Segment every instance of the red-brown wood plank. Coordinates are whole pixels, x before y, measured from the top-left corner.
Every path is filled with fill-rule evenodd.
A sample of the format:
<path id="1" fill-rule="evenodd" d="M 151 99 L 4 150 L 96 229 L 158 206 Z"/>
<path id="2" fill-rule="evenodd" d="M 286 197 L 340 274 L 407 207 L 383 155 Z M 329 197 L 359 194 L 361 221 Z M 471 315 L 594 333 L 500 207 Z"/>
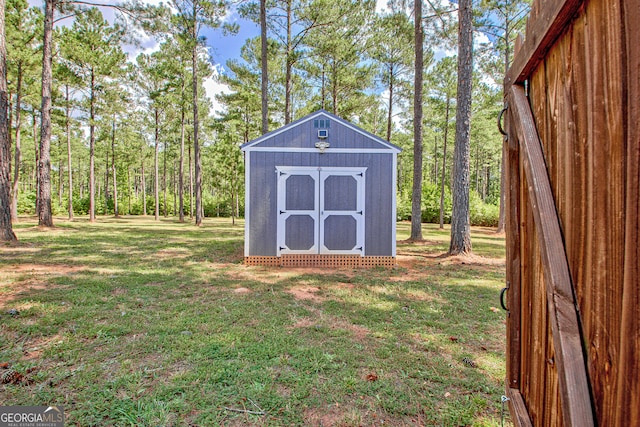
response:
<path id="1" fill-rule="evenodd" d="M 527 31 L 524 43 L 505 78 L 505 87 L 527 80 L 531 73 L 545 57 L 547 52 L 557 38 L 564 30 L 575 14 L 583 4 L 584 0 L 546 0 L 543 5 L 533 4 L 532 11 L 538 11 L 528 22 Z"/>
<path id="2" fill-rule="evenodd" d="M 520 251 L 520 230 L 519 226 L 520 212 L 519 198 L 520 194 L 520 179 L 519 148 L 515 129 L 510 128 L 512 122 L 511 113 L 508 109 L 505 115 L 505 126 L 508 136 L 503 148 L 506 152 L 505 176 L 507 209 L 506 220 L 506 257 L 507 283 L 508 291 L 506 298 L 509 311 L 507 317 L 507 387 L 514 388 L 519 388 L 520 384 L 521 340 L 521 315 L 520 266 L 521 262 Z"/>
<path id="3" fill-rule="evenodd" d="M 626 201 L 624 275 L 622 300 L 620 305 L 621 315 L 621 327 L 619 341 L 620 350 L 617 362 L 621 367 L 618 373 L 618 389 L 624 391 L 617 395 L 616 405 L 619 409 L 615 415 L 615 426 L 640 425 L 640 382 L 637 377 L 640 370 L 640 299 L 640 230 L 640 79 L 640 0 L 620 1 L 623 5 L 623 28 L 625 37 L 626 67 L 626 112 L 627 170 L 625 188 Z"/>
<path id="4" fill-rule="evenodd" d="M 513 424 L 517 427 L 534 427 L 529 417 L 527 409 L 522 396 L 519 390 L 515 388 L 507 388 L 507 396 L 509 399 L 509 406 Z"/>
<path id="5" fill-rule="evenodd" d="M 508 98 L 509 105 L 513 111 L 528 181 L 529 200 L 534 213 L 537 237 L 541 252 L 547 289 L 549 317 L 552 328 L 564 421 L 565 425 L 587 427 L 594 425 L 586 365 L 584 358 L 578 316 L 566 256 L 555 205 L 540 143 L 528 102 L 522 87 L 514 85 L 510 90 Z"/>

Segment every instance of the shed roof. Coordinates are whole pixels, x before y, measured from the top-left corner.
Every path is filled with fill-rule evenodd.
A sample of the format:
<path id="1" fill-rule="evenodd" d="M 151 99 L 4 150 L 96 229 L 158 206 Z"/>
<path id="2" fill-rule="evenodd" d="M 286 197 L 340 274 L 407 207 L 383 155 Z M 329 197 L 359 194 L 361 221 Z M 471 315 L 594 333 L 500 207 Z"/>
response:
<path id="1" fill-rule="evenodd" d="M 262 143 L 271 139 L 282 133 L 292 130 L 292 129 L 312 120 L 324 117 L 333 120 L 354 132 L 358 133 L 366 138 L 376 145 L 379 145 L 379 149 L 391 152 L 400 153 L 402 149 L 391 143 L 371 133 L 366 131 L 359 127 L 323 109 L 321 109 L 273 131 L 267 133 L 255 139 L 244 144 L 240 147 L 242 151 L 251 151 L 258 148 Z"/>

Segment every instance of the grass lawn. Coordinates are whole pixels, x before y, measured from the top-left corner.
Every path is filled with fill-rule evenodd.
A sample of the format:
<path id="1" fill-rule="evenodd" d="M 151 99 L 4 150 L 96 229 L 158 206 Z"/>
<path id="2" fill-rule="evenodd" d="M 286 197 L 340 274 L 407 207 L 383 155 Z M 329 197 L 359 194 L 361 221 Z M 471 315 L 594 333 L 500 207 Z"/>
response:
<path id="1" fill-rule="evenodd" d="M 63 405 L 69 426 L 500 426 L 505 366 L 505 312 L 496 309 L 504 278 L 504 239 L 489 229 L 473 229 L 474 256 L 464 258 L 442 256 L 448 247 L 449 230 L 439 231 L 436 225 L 424 225 L 425 243 L 411 244 L 402 241 L 409 236 L 409 223 L 398 224 L 398 267 L 394 269 L 344 270 L 291 269 L 243 266 L 243 222 L 231 226 L 231 219 L 206 219 L 201 229 L 169 219 L 158 222 L 140 217 L 103 217 L 91 225 L 84 217 L 70 223 L 58 217 L 55 230 L 41 231 L 31 217 L 13 225 L 20 243 L 0 246 L 0 379 L 0 405 Z"/>

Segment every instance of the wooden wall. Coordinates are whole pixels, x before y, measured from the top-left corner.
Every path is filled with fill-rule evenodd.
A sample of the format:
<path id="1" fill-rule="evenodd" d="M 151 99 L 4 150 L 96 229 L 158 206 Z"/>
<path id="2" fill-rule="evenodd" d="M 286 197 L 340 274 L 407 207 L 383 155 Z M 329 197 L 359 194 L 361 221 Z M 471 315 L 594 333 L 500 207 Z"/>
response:
<path id="1" fill-rule="evenodd" d="M 617 0 L 563 1 L 534 1 L 526 38 L 543 40 L 545 35 L 534 33 L 542 28 L 557 32 L 547 41 L 548 47 L 531 52 L 526 41 L 517 56 L 506 85 L 527 83 L 531 108 L 542 147 L 565 245 L 566 256 L 578 306 L 593 409 L 597 426 L 640 426 L 640 255 L 639 243 L 640 82 L 640 0 Z M 569 424 L 563 421 L 555 352 L 550 323 L 541 257 L 533 217 L 533 208 L 527 197 L 529 182 L 520 165 L 519 226 L 508 233 L 509 240 L 519 232 L 520 328 L 519 387 L 533 426 L 561 426 Z M 563 26 L 541 21 L 550 17 L 564 20 Z"/>

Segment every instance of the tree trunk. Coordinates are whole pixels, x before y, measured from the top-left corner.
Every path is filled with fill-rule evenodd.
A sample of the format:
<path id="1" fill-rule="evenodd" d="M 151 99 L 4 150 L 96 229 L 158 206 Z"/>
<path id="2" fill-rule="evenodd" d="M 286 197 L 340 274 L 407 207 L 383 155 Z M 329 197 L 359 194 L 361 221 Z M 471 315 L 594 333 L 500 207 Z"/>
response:
<path id="1" fill-rule="evenodd" d="M 177 192 L 176 165 L 176 161 L 174 158 L 172 165 L 172 188 L 173 210 L 173 216 L 176 216 L 177 210 L 178 209 L 177 204 Z"/>
<path id="2" fill-rule="evenodd" d="M 480 180 L 479 175 L 480 177 L 479 162 L 479 144 L 476 145 L 475 166 L 474 165 L 475 173 L 475 191 L 479 194 L 481 194 L 480 187 Z"/>
<path id="3" fill-rule="evenodd" d="M 197 23 L 194 21 L 197 14 L 196 6 L 197 2 L 193 1 L 193 16 L 194 16 L 192 40 L 193 44 L 192 51 L 193 93 L 193 130 L 194 160 L 195 182 L 195 196 L 196 200 L 195 213 L 195 222 L 196 226 L 202 226 L 202 184 L 199 141 L 198 137 L 199 125 L 198 102 L 198 87 L 197 64 Z"/>
<path id="4" fill-rule="evenodd" d="M 393 109 L 393 103 L 394 85 L 393 70 L 393 66 L 390 67 L 389 84 L 389 93 L 388 108 L 387 127 L 386 140 L 389 141 L 391 140 L 392 125 Z"/>
<path id="5" fill-rule="evenodd" d="M 159 115 L 157 106 L 154 111 L 155 122 L 154 145 L 155 143 L 154 166 L 154 195 L 155 205 L 154 218 L 157 222 L 159 219 Z"/>
<path id="6" fill-rule="evenodd" d="M 181 108 L 181 126 L 180 147 L 179 170 L 178 184 L 179 202 L 179 222 L 185 222 L 184 213 L 184 159 L 185 137 L 185 115 L 184 104 Z"/>
<path id="7" fill-rule="evenodd" d="M 39 147 L 39 138 L 37 130 L 37 112 L 34 109 L 32 119 L 32 128 L 34 147 L 34 166 L 31 183 L 35 183 L 35 190 L 37 193 L 39 186 L 39 178 L 38 174 L 39 154 L 40 152 Z M 38 199 L 36 196 L 36 203 L 35 210 L 37 215 L 38 209 Z M 30 184 L 29 190 L 32 192 L 33 188 Z"/>
<path id="8" fill-rule="evenodd" d="M 473 41 L 472 12 L 472 0 L 460 0 L 458 13 L 459 17 L 458 45 L 458 98 L 456 118 L 456 138 L 454 152 L 453 202 L 451 236 L 449 254 L 453 255 L 470 253 L 472 249 L 470 234 L 469 205 L 470 169 L 470 133 L 473 59 L 472 55 Z"/>
<path id="9" fill-rule="evenodd" d="M 53 20 L 55 4 L 55 0 L 45 0 L 45 10 L 43 42 L 42 84 L 41 97 L 41 119 L 40 154 L 38 164 L 38 191 L 37 198 L 38 223 L 40 226 L 53 227 L 53 222 L 51 203 L 51 178 L 50 149 L 52 126 L 51 120 L 52 100 L 51 96 L 52 88 L 52 46 Z"/>
<path id="10" fill-rule="evenodd" d="M 449 122 L 450 108 L 451 98 L 447 95 L 447 100 L 445 114 L 445 118 L 443 150 L 443 157 L 441 173 L 440 202 L 440 207 L 439 228 L 442 229 L 444 228 L 444 210 L 445 188 L 446 166 L 447 147 L 448 137 Z"/>
<path id="11" fill-rule="evenodd" d="M 16 222 L 18 219 L 18 207 L 19 185 L 20 167 L 22 162 L 21 141 L 21 109 L 22 87 L 22 62 L 18 62 L 17 75 L 16 97 L 15 132 L 15 153 L 14 160 L 15 164 L 11 200 L 11 213 L 12 221 Z M 10 132 L 10 128 L 8 126 L 8 132 Z"/>
<path id="12" fill-rule="evenodd" d="M 17 240 L 12 228 L 11 213 L 11 195 L 10 166 L 11 158 L 10 149 L 8 107 L 8 100 L 6 58 L 5 29 L 5 0 L 0 0 L 0 241 L 13 241 Z"/>
<path id="13" fill-rule="evenodd" d="M 89 167 L 89 196 L 90 200 L 89 207 L 89 218 L 90 222 L 95 222 L 96 219 L 95 214 L 95 195 L 96 191 L 95 186 L 95 126 L 94 122 L 95 118 L 95 92 L 94 94 L 95 86 L 95 76 L 92 68 L 91 73 L 90 114 L 90 124 L 89 128 L 90 134 L 90 141 L 89 158 L 90 162 Z"/>
<path id="14" fill-rule="evenodd" d="M 438 160 L 438 140 L 437 135 L 434 135 L 434 155 L 433 157 L 434 159 L 431 178 L 431 182 L 432 182 L 437 185 L 438 181 L 438 173 L 439 169 Z"/>
<path id="15" fill-rule="evenodd" d="M 111 152 L 112 150 L 112 168 L 113 188 L 114 210 L 114 215 L 117 219 L 119 217 L 118 206 L 117 177 L 116 170 L 116 165 L 115 142 L 115 128 L 116 126 L 115 121 L 115 117 L 114 117 L 112 129 Z"/>
<path id="16" fill-rule="evenodd" d="M 62 153 L 62 142 L 61 138 L 58 142 L 58 157 L 59 161 L 58 168 L 58 207 L 62 210 L 62 203 L 64 187 L 63 178 L 63 170 L 64 172 Z"/>
<path id="17" fill-rule="evenodd" d="M 107 142 L 105 149 L 105 164 L 104 187 L 104 202 L 103 215 L 108 215 L 109 188 L 109 178 L 110 172 L 109 157 L 110 153 L 109 146 Z"/>
<path id="18" fill-rule="evenodd" d="M 412 208 L 411 231 L 410 240 L 415 241 L 423 240 L 421 221 L 422 177 L 422 156 L 423 152 L 422 135 L 422 121 L 423 117 L 422 102 L 423 68 L 423 39 L 422 16 L 422 0 L 415 0 L 414 6 L 415 42 L 415 67 L 414 90 L 414 164 L 412 194 Z"/>
<path id="19" fill-rule="evenodd" d="M 162 179 L 163 187 L 163 216 L 166 218 L 168 215 L 167 191 L 167 186 L 168 188 L 167 181 L 167 144 L 166 141 L 163 145 L 163 175 Z"/>
<path id="20" fill-rule="evenodd" d="M 507 143 L 506 136 L 503 139 L 502 158 L 500 172 L 500 192 L 499 213 L 498 224 L 496 233 L 502 233 L 505 231 L 506 221 L 506 212 L 505 205 L 506 201 L 505 182 L 506 177 L 505 172 Z M 509 21 L 505 16 L 505 45 L 504 68 L 504 75 L 506 76 L 509 68 L 510 58 L 510 46 L 509 44 L 511 29 L 509 25 Z"/>
<path id="21" fill-rule="evenodd" d="M 266 134 L 268 131 L 268 56 L 266 10 L 266 0 L 260 0 L 260 14 L 261 36 L 261 96 L 262 106 L 261 110 L 262 114 L 262 133 Z"/>
<path id="22" fill-rule="evenodd" d="M 66 102 L 65 111 L 65 124 L 67 144 L 67 153 L 68 175 L 68 217 L 71 222 L 74 216 L 73 207 L 73 184 L 72 161 L 72 152 L 70 128 L 70 99 L 69 86 L 68 83 L 65 87 Z"/>
<path id="23" fill-rule="evenodd" d="M 188 135 L 188 151 L 189 173 L 189 202 L 190 208 L 189 206 L 190 215 L 191 220 L 194 216 L 193 211 L 194 210 L 193 191 L 194 184 L 193 179 L 193 167 L 191 151 L 192 146 L 190 140 L 190 135 Z"/>
<path id="24" fill-rule="evenodd" d="M 145 175 L 144 162 L 144 156 L 145 155 L 141 156 L 141 175 L 142 197 L 142 215 L 145 216 L 147 215 L 147 206 L 146 185 Z"/>
<path id="25" fill-rule="evenodd" d="M 326 109 L 326 79 L 325 68 L 325 64 L 324 61 L 322 65 L 321 88 L 321 107 L 322 109 Z"/>
<path id="26" fill-rule="evenodd" d="M 127 168 L 127 176 L 128 200 L 128 209 L 127 211 L 128 215 L 131 215 L 131 207 L 132 209 L 131 202 L 131 195 L 132 191 L 131 184 L 131 168 L 129 165 Z"/>
<path id="27" fill-rule="evenodd" d="M 292 28 L 292 0 L 286 0 L 287 6 L 286 4 L 287 22 L 286 49 L 285 68 L 286 68 L 285 77 L 285 125 L 291 122 L 291 100 L 292 84 L 293 50 L 291 36 Z"/>
<path id="28" fill-rule="evenodd" d="M 334 115 L 338 115 L 338 103 L 339 105 L 338 98 L 338 75 L 337 64 L 333 60 L 331 66 L 331 88 L 332 104 L 333 102 L 332 108 L 332 112 Z"/>

